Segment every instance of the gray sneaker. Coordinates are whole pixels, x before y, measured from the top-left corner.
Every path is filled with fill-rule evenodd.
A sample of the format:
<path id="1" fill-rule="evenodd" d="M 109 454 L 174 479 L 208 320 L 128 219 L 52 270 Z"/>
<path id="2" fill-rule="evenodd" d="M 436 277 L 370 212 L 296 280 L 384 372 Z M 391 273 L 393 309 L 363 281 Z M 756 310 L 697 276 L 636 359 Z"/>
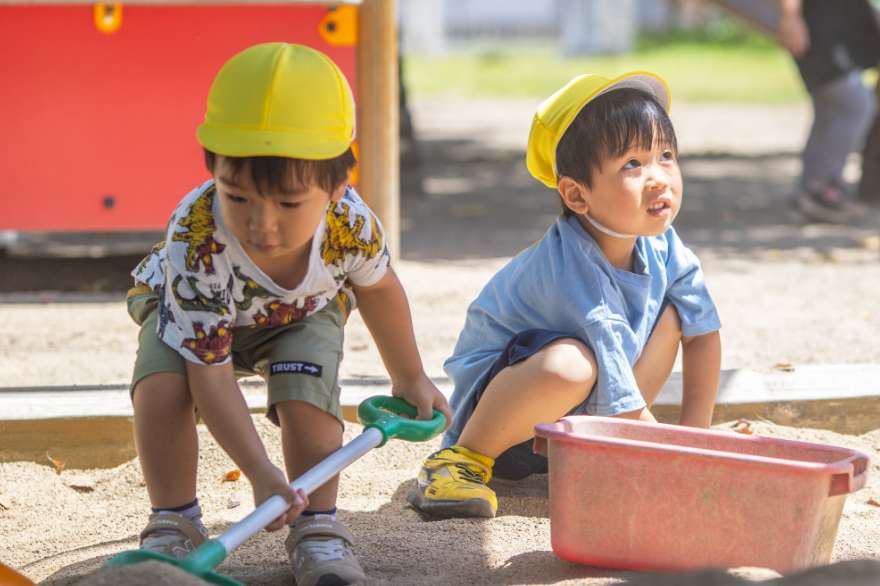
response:
<path id="1" fill-rule="evenodd" d="M 297 586 L 342 586 L 364 584 L 367 578 L 352 550 L 353 537 L 343 524 L 329 518 L 300 518 L 291 529 L 285 543 Z"/>
<path id="2" fill-rule="evenodd" d="M 850 201 L 844 189 L 836 186 L 827 186 L 819 189 L 803 191 L 797 199 L 796 204 L 800 212 L 809 220 L 822 223 L 845 224 L 851 223 L 864 213 L 864 209 L 854 202 Z"/>
<path id="3" fill-rule="evenodd" d="M 166 511 L 161 511 L 150 515 L 147 525 L 140 534 L 140 549 L 152 551 L 179 559 L 184 557 L 208 539 L 209 533 L 200 520 L 193 521 L 177 513 Z"/>

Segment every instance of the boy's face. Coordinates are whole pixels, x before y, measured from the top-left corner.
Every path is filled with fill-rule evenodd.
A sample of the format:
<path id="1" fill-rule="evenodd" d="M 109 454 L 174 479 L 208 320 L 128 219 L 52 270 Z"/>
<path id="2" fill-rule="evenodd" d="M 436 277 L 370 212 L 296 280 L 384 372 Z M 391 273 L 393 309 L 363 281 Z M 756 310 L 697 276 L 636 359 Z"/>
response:
<path id="1" fill-rule="evenodd" d="M 678 212 L 681 204 L 683 187 L 679 166 L 674 153 L 668 145 L 655 144 L 649 151 L 639 148 L 630 149 L 621 156 L 604 158 L 599 169 L 594 169 L 592 175 L 592 188 L 582 187 L 586 207 L 585 212 L 601 224 L 617 232 L 642 236 L 653 236 L 661 234 L 668 229 Z"/>
<path id="2" fill-rule="evenodd" d="M 286 257 L 294 258 L 308 248 L 316 229 L 326 212 L 328 203 L 339 201 L 344 193 L 346 185 L 342 184 L 331 194 L 314 184 L 301 192 L 269 192 L 264 195 L 259 192 L 253 182 L 249 168 L 245 166 L 234 180 L 225 157 L 217 156 L 214 173 L 221 212 L 226 227 L 239 241 L 243 249 L 258 266 L 275 261 L 282 261 Z"/>

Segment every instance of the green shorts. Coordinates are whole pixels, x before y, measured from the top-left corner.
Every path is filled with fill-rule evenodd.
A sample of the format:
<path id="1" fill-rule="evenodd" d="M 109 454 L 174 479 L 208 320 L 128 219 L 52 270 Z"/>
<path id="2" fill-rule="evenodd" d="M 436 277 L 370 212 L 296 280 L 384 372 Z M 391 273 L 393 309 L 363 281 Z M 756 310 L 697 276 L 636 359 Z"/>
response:
<path id="1" fill-rule="evenodd" d="M 347 300 L 340 296 L 336 302 L 330 301 L 325 308 L 303 319 L 287 325 L 272 328 L 246 327 L 233 327 L 232 359 L 236 377 L 259 375 L 267 382 L 268 390 L 267 417 L 277 425 L 278 419 L 275 408 L 278 403 L 291 400 L 304 401 L 334 416 L 342 423 L 338 374 L 343 352 L 343 329 L 350 307 Z M 127 301 L 128 311 L 133 320 L 141 326 L 136 360 L 130 390 L 132 394 L 138 382 L 151 374 L 172 372 L 186 376 L 185 358 L 158 338 L 157 329 L 159 296 L 144 286 L 129 290 Z"/>

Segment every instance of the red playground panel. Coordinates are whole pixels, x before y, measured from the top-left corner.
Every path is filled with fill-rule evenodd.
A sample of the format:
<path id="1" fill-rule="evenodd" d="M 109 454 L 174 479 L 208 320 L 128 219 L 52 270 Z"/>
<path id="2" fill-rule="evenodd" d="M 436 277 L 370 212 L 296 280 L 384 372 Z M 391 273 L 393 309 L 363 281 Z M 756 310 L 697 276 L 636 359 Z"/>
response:
<path id="1" fill-rule="evenodd" d="M 210 82 L 224 61 L 237 52 L 256 43 L 276 41 L 303 43 L 327 53 L 341 68 L 355 89 L 354 6 L 334 8 L 318 4 L 280 5 L 130 5 L 107 7 L 109 17 L 102 20 L 98 11 L 106 8 L 89 5 L 0 5 L 0 70 L 3 74 L 0 108 L 2 191 L 0 195 L 0 230 L 29 231 L 121 231 L 162 229 L 175 204 L 189 190 L 208 177 L 194 130 L 201 123 Z"/>

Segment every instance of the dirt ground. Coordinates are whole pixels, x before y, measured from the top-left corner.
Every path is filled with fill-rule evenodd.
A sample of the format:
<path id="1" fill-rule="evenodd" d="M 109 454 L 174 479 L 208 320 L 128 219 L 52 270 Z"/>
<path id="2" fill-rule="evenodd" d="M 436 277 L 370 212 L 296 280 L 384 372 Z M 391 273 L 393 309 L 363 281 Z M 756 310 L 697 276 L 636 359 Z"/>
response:
<path id="1" fill-rule="evenodd" d="M 723 367 L 768 370 L 778 363 L 807 364 L 874 363 L 879 362 L 877 292 L 880 282 L 880 212 L 871 209 L 856 226 L 809 225 L 792 212 L 788 196 L 797 171 L 796 148 L 805 126 L 804 109 L 709 111 L 679 105 L 678 110 L 686 200 L 675 226 L 700 257 L 723 321 Z M 475 105 L 463 122 L 460 103 L 439 101 L 416 105 L 416 122 L 421 132 L 417 161 L 410 150 L 402 172 L 402 260 L 396 265 L 411 300 L 417 337 L 428 374 L 438 376 L 459 332 L 468 302 L 509 257 L 541 236 L 558 211 L 557 201 L 526 174 L 521 150 L 524 103 Z M 339 513 L 358 538 L 358 552 L 373 584 L 517 584 L 637 582 L 638 577 L 560 562 L 551 552 L 545 476 L 515 485 L 497 485 L 501 503 L 498 518 L 486 521 L 460 520 L 425 522 L 406 506 L 405 497 L 421 459 L 438 445 L 437 439 L 427 444 L 393 443 L 364 457 L 342 476 Z M 128 382 L 137 332 L 119 300 L 135 257 L 68 260 L 0 256 L 0 387 L 118 384 Z M 55 471 L 43 461 L 0 464 L 0 560 L 47 584 L 68 584 L 96 569 L 110 555 L 135 546 L 149 506 L 136 459 L 113 469 Z M 829 443 L 861 449 L 874 458 L 868 488 L 848 498 L 834 552 L 834 560 L 880 559 L 880 507 L 868 503 L 880 501 L 880 429 L 858 437 L 756 422 L 757 433 Z M 200 459 L 200 493 L 209 526 L 214 534 L 250 511 L 247 482 L 223 483 L 220 478 L 233 466 L 202 429 L 203 450 Z M 219 570 L 249 584 L 290 584 L 281 534 L 261 534 L 242 546 Z M 387 376 L 362 321 L 355 315 L 348 326 L 342 378 Z M 256 421 L 274 460 L 281 462 L 278 434 L 259 416 Z M 72 488 L 80 475 L 94 484 L 93 491 Z M 766 571 L 744 570 L 740 573 L 755 580 L 771 577 Z M 724 129 L 708 131 L 704 121 L 724 119 Z M 345 435 L 352 438 L 360 429 L 352 424 Z"/>
<path id="2" fill-rule="evenodd" d="M 496 484 L 500 502 L 498 516 L 490 520 L 422 520 L 407 504 L 405 498 L 420 459 L 439 445 L 437 439 L 425 444 L 411 444 L 396 440 L 365 455 L 343 474 L 339 501 L 340 517 L 357 537 L 358 554 L 373 584 L 608 584 L 637 579 L 636 575 L 590 568 L 558 560 L 551 551 L 547 476 L 535 476 L 523 482 Z M 143 526 L 148 503 L 136 460 L 113 469 L 55 472 L 49 467 L 28 463 L 0 464 L 0 495 L 5 507 L 0 514 L 0 554 L 4 562 L 49 585 L 69 584 L 97 569 L 111 555 L 137 546 L 136 535 Z M 880 550 L 880 508 L 867 503 L 871 496 L 880 500 L 879 431 L 855 438 L 819 430 L 805 430 L 755 423 L 755 431 L 760 434 L 830 443 L 865 450 L 874 460 L 869 487 L 848 498 L 834 552 L 834 560 L 875 558 Z M 248 483 L 222 481 L 232 464 L 202 428 L 199 493 L 210 530 L 215 534 L 247 514 L 252 504 Z M 269 534 L 264 532 L 252 538 L 219 567 L 219 571 L 250 585 L 272 586 L 291 583 L 281 532 Z M 282 462 L 277 430 L 263 417 L 254 418 L 274 462 Z M 95 484 L 92 491 L 84 492 L 66 485 L 82 483 L 84 475 Z M 759 570 L 743 570 L 744 575 L 757 578 L 777 575 Z M 352 424 L 346 432 L 346 441 L 358 434 L 360 427 Z M 773 531 L 771 526 L 763 526 L 754 531 Z M 749 539 L 742 535 L 731 535 L 730 539 Z"/>

